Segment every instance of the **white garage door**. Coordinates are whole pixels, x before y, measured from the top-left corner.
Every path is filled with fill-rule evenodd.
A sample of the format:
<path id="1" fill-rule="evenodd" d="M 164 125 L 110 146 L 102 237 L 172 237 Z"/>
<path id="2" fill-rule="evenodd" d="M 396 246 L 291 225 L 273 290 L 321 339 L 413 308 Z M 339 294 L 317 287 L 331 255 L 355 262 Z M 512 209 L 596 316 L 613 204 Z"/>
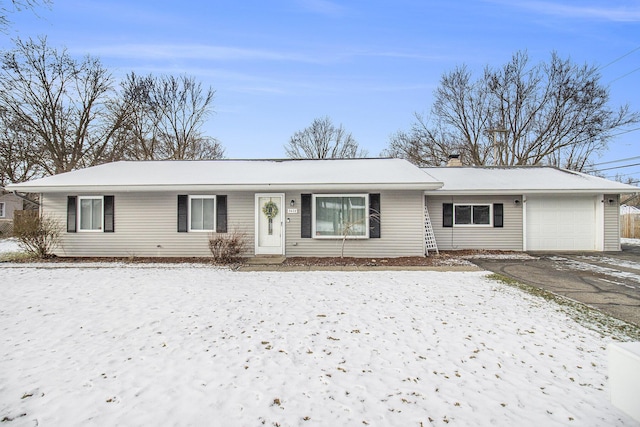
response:
<path id="1" fill-rule="evenodd" d="M 526 222 L 527 250 L 596 250 L 596 198 L 592 196 L 584 197 L 573 197 L 569 196 L 561 197 L 536 197 L 528 196 L 526 204 Z"/>

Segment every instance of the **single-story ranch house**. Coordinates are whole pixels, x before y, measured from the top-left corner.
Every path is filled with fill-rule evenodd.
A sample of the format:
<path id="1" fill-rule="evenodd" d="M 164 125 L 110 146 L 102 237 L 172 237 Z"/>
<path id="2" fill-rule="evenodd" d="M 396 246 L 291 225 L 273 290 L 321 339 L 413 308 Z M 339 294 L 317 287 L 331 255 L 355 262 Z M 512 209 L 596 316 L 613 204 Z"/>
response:
<path id="1" fill-rule="evenodd" d="M 41 213 L 57 218 L 65 227 L 58 256 L 117 256 L 200 257 L 209 256 L 208 240 L 210 236 L 238 231 L 246 235 L 250 243 L 246 255 L 339 256 L 345 238 L 344 255 L 358 257 L 424 256 L 427 251 L 429 238 L 434 236 L 439 249 L 568 250 L 620 250 L 618 207 L 620 194 L 639 192 L 639 188 L 583 174 L 547 167 L 495 168 L 450 167 L 421 169 L 402 159 L 345 159 L 341 160 L 244 160 L 115 162 L 23 183 L 8 185 L 7 189 L 21 193 L 40 193 Z"/>

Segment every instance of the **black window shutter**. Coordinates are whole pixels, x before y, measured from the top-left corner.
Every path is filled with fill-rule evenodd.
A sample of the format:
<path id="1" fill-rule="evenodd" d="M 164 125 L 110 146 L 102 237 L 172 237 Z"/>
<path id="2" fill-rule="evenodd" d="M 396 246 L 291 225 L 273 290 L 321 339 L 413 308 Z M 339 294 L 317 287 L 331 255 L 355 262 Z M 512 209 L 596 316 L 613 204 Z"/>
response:
<path id="1" fill-rule="evenodd" d="M 443 227 L 453 227 L 453 204 L 451 203 L 447 203 L 443 204 Z"/>
<path id="2" fill-rule="evenodd" d="M 495 203 L 497 204 L 493 204 L 493 226 L 502 228 L 503 227 L 504 219 L 503 204 L 501 203 Z"/>
<path id="3" fill-rule="evenodd" d="M 369 194 L 369 228 L 369 238 L 381 238 L 381 222 L 380 199 L 380 193 L 375 193 L 373 194 Z"/>
<path id="4" fill-rule="evenodd" d="M 68 196 L 67 207 L 67 232 L 77 232 L 77 196 Z"/>
<path id="5" fill-rule="evenodd" d="M 114 225 L 114 195 L 108 196 L 103 196 L 104 210 L 104 232 L 115 232 Z"/>
<path id="6" fill-rule="evenodd" d="M 216 198 L 216 233 L 227 233 L 227 195 L 217 195 Z"/>
<path id="7" fill-rule="evenodd" d="M 177 212 L 177 232 L 188 232 L 188 195 L 178 195 Z"/>
<path id="8" fill-rule="evenodd" d="M 312 194 L 301 194 L 301 238 L 312 238 Z"/>

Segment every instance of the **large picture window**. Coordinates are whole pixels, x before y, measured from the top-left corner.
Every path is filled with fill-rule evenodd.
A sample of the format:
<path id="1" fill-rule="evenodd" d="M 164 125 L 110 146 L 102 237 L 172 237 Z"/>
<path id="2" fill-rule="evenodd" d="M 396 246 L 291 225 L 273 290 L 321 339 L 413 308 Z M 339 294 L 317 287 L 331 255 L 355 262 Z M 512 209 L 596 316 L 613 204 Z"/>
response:
<path id="1" fill-rule="evenodd" d="M 103 231 L 103 221 L 104 217 L 103 212 L 103 196 L 81 196 L 79 199 L 79 231 Z"/>
<path id="2" fill-rule="evenodd" d="M 490 204 L 474 205 L 461 205 L 456 204 L 454 207 L 454 226 L 491 226 L 491 219 L 492 217 Z"/>
<path id="3" fill-rule="evenodd" d="M 189 196 L 189 231 L 215 231 L 216 229 L 215 225 L 216 213 L 216 203 L 215 196 Z"/>
<path id="4" fill-rule="evenodd" d="M 369 203 L 367 194 L 332 194 L 328 195 L 313 195 L 313 234 L 315 238 L 341 238 L 346 236 L 348 238 L 368 238 L 369 230 Z"/>

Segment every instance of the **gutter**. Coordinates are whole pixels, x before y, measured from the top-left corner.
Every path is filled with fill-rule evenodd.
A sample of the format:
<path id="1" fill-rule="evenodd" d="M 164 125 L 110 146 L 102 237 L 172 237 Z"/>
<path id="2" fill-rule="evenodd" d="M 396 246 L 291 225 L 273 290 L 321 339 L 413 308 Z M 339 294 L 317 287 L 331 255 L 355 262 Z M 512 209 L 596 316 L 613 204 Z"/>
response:
<path id="1" fill-rule="evenodd" d="M 25 195 L 20 194 L 16 191 L 7 190 L 5 187 L 0 187 L 3 191 L 12 192 L 14 195 L 27 202 L 37 206 L 39 207 L 40 205 L 40 203 L 30 199 Z"/>

